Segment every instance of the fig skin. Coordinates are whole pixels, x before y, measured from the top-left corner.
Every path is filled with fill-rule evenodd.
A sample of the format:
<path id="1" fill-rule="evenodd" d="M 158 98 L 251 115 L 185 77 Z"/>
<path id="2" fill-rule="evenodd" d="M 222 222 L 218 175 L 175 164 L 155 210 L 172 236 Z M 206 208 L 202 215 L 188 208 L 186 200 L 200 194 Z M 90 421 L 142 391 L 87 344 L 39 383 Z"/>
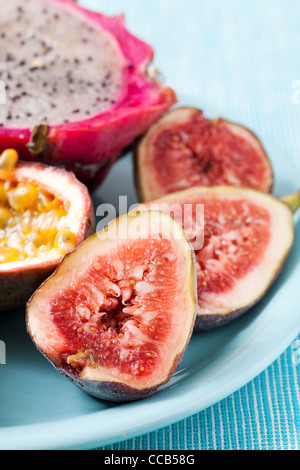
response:
<path id="1" fill-rule="evenodd" d="M 180 202 L 193 195 L 197 203 L 201 204 L 201 195 L 210 194 L 212 196 L 217 195 L 225 199 L 231 194 L 235 194 L 245 198 L 251 202 L 257 202 L 259 207 L 266 208 L 270 214 L 276 214 L 280 219 L 279 225 L 271 225 L 271 230 L 281 232 L 282 240 L 273 241 L 273 250 L 276 249 L 277 263 L 272 267 L 273 271 L 267 270 L 262 277 L 257 297 L 251 293 L 252 284 L 249 284 L 248 294 L 249 298 L 244 299 L 236 309 L 233 305 L 222 312 L 201 312 L 201 299 L 199 299 L 199 307 L 194 327 L 194 332 L 206 331 L 222 327 L 236 320 L 247 312 L 263 298 L 280 275 L 294 242 L 294 232 L 293 215 L 300 206 L 300 191 L 294 194 L 281 199 L 276 198 L 275 196 L 251 189 L 247 188 L 243 188 L 221 186 L 217 187 L 197 187 L 168 195 L 158 199 L 144 203 L 138 206 L 138 210 L 150 210 L 151 206 L 157 208 L 159 204 L 172 204 Z M 258 271 L 257 276 L 262 274 Z"/>
<path id="2" fill-rule="evenodd" d="M 265 295 L 274 282 L 275 282 L 281 271 L 281 268 L 278 273 L 275 275 L 274 280 L 270 282 L 264 293 L 252 303 L 244 307 L 226 314 L 216 314 L 204 315 L 198 314 L 195 321 L 194 328 L 194 332 L 196 333 L 214 330 L 221 328 L 233 322 L 239 318 L 253 308 Z"/>
<path id="3" fill-rule="evenodd" d="M 26 323 L 28 333 L 39 352 L 54 366 L 57 371 L 86 393 L 96 398 L 119 403 L 140 400 L 156 393 L 162 385 L 167 383 L 179 366 L 192 335 L 196 314 L 197 298 L 195 261 L 194 252 L 181 227 L 171 217 L 167 216 L 172 222 L 176 228 L 175 233 L 181 235 L 175 239 L 180 249 L 184 262 L 183 268 L 185 273 L 182 289 L 186 304 L 184 331 L 177 330 L 177 342 L 170 344 L 170 354 L 168 358 L 164 358 L 165 363 L 169 364 L 167 369 L 159 370 L 159 375 L 153 377 L 151 372 L 150 379 L 132 377 L 133 387 L 130 383 L 130 379 L 122 377 L 122 372 L 116 373 L 115 368 L 113 373 L 104 367 L 104 373 L 101 367 L 96 366 L 85 373 L 85 368 L 77 375 L 61 365 L 60 350 L 56 343 L 58 333 L 52 333 L 50 340 L 45 331 L 45 324 L 49 324 L 49 329 L 52 330 L 51 322 L 37 312 L 43 309 L 42 305 L 48 306 L 51 299 L 55 298 L 56 278 L 60 288 L 62 284 L 57 280 L 65 278 L 70 270 L 79 265 L 82 256 L 88 264 L 91 256 L 87 254 L 90 249 L 93 254 L 97 251 L 95 244 L 99 236 L 105 239 L 105 232 L 110 230 L 114 231 L 116 226 L 123 228 L 127 217 L 140 217 L 139 211 L 120 217 L 114 221 L 110 222 L 105 230 L 94 235 L 73 252 L 68 254 L 56 270 L 42 285 L 27 303 L 26 316 Z M 63 350 L 66 346 L 65 338 L 59 343 Z M 164 217 L 168 214 L 160 213 Z M 177 348 L 174 352 L 171 348 Z M 119 233 L 124 233 L 121 229 Z M 101 379 L 101 375 L 106 378 Z M 45 313 L 46 318 L 49 314 Z"/>
<path id="4" fill-rule="evenodd" d="M 84 391 L 84 392 L 93 397 L 99 399 L 112 402 L 121 403 L 142 400 L 156 393 L 160 389 L 162 385 L 167 384 L 180 365 L 189 341 L 193 333 L 193 329 L 190 329 L 189 339 L 184 349 L 177 355 L 166 379 L 162 382 L 153 387 L 141 389 L 138 389 L 119 382 L 99 381 L 95 381 L 77 377 L 67 372 L 65 369 L 57 368 L 58 372 Z M 40 348 L 37 348 L 44 357 L 48 358 Z"/>
<path id="5" fill-rule="evenodd" d="M 0 264 L 0 312 L 15 309 L 24 306 L 31 296 L 47 277 L 51 275 L 62 260 L 64 256 L 57 254 L 56 256 L 48 257 L 43 257 L 12 263 L 8 263 Z M 77 197 L 80 196 L 83 211 L 81 215 L 81 220 L 79 224 L 77 236 L 77 247 L 87 238 L 95 232 L 95 218 L 93 205 L 88 190 L 82 183 L 78 181 L 74 174 L 65 170 L 45 165 L 41 163 L 19 162 L 16 168 L 16 175 L 24 171 L 24 180 L 33 182 L 47 189 L 57 195 L 57 187 L 55 191 L 55 184 L 59 179 L 63 179 L 67 184 L 77 188 Z M 46 183 L 41 183 L 37 175 L 46 177 Z M 23 177 L 17 177 L 22 181 Z"/>
<path id="6" fill-rule="evenodd" d="M 185 107 L 177 107 L 168 111 L 156 121 L 137 142 L 134 148 L 134 170 L 135 184 L 138 195 L 141 202 L 145 202 L 160 198 L 172 192 L 177 192 L 197 185 L 194 184 L 176 187 L 176 180 L 171 191 L 165 190 L 162 184 L 155 185 L 155 174 L 151 175 L 151 167 L 147 169 L 147 146 L 152 137 L 160 130 L 166 127 L 172 130 L 172 125 L 175 130 L 178 123 L 183 125 L 189 122 L 194 116 L 201 115 L 214 126 L 220 125 L 239 137 L 243 138 L 255 147 L 260 156 L 265 168 L 266 174 L 265 179 L 260 188 L 252 188 L 271 194 L 274 183 L 274 178 L 273 169 L 269 158 L 261 142 L 256 134 L 241 124 L 231 122 L 222 118 L 211 119 L 205 118 L 202 110 L 192 107 Z M 211 181 L 211 184 L 207 185 L 213 187 L 219 185 L 226 185 L 228 183 Z M 240 183 L 235 186 L 248 187 Z M 198 183 L 198 185 L 204 186 L 207 184 Z M 164 165 L 162 160 L 161 165 Z"/>

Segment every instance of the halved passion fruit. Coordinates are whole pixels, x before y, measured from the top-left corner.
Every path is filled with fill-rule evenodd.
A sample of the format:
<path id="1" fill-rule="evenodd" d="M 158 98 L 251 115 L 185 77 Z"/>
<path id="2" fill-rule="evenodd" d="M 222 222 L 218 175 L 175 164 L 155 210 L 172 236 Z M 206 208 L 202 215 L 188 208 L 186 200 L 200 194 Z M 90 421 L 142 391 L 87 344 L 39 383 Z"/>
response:
<path id="1" fill-rule="evenodd" d="M 6 310 L 24 305 L 33 293 L 39 286 L 54 270 L 66 254 L 73 250 L 95 231 L 94 212 L 90 196 L 85 186 L 76 179 L 72 173 L 57 168 L 35 163 L 18 163 L 18 153 L 11 148 L 1 153 L 0 161 L 0 311 Z"/>
<path id="2" fill-rule="evenodd" d="M 139 206 L 139 210 L 163 210 L 173 216 L 184 228 L 195 250 L 197 273 L 198 295 L 198 312 L 194 331 L 206 330 L 222 326 L 240 316 L 261 299 L 278 275 L 292 247 L 294 235 L 293 213 L 300 205 L 300 192 L 279 201 L 273 196 L 251 189 L 219 186 L 214 188 L 199 187 L 171 194 L 162 198 Z"/>
<path id="3" fill-rule="evenodd" d="M 159 198 L 167 194 L 197 186 L 208 186 L 227 185 L 241 187 L 247 187 L 269 193 L 273 184 L 273 173 L 271 165 L 266 153 L 258 138 L 248 129 L 240 125 L 221 119 L 206 119 L 202 111 L 195 108 L 179 107 L 167 113 L 162 117 L 149 129 L 136 148 L 135 169 L 137 187 L 141 201 L 147 201 Z"/>
<path id="4" fill-rule="evenodd" d="M 91 237 L 76 250 L 66 257 L 56 271 L 34 294 L 27 307 L 27 329 L 36 346 L 60 372 L 92 396 L 113 401 L 129 401 L 149 396 L 170 379 L 179 364 L 192 333 L 196 312 L 196 282 L 193 250 L 180 225 L 165 213 L 148 211 L 141 213 L 131 212 L 110 223 L 105 230 Z"/>

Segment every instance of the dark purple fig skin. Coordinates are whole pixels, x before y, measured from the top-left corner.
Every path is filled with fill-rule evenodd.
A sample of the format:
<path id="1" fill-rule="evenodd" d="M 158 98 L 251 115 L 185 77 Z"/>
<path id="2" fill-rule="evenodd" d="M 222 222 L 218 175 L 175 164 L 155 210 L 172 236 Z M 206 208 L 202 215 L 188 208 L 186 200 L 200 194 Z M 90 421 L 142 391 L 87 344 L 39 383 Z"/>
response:
<path id="1" fill-rule="evenodd" d="M 194 326 L 194 333 L 200 332 L 207 331 L 220 328 L 236 320 L 250 310 L 262 300 L 280 275 L 288 255 L 287 255 L 283 261 L 280 267 L 277 272 L 274 276 L 274 279 L 270 283 L 263 294 L 254 302 L 240 309 L 224 314 L 198 315 L 197 315 Z"/>
<path id="2" fill-rule="evenodd" d="M 155 387 L 139 390 L 119 382 L 100 382 L 84 379 L 70 373 L 66 370 L 61 368 L 57 368 L 54 366 L 63 376 L 67 378 L 75 385 L 80 388 L 86 393 L 94 398 L 101 399 L 112 402 L 121 403 L 141 400 L 151 396 L 159 390 L 164 384 L 168 383 L 173 374 L 178 368 L 184 354 L 186 347 L 176 358 L 166 380 Z"/>
<path id="3" fill-rule="evenodd" d="M 203 331 L 207 331 L 220 328 L 228 324 L 237 319 L 245 313 L 255 305 L 259 300 L 250 305 L 230 313 L 224 314 L 198 315 L 195 321 L 194 330 L 195 333 Z"/>
<path id="4" fill-rule="evenodd" d="M 47 361 L 64 377 L 70 380 L 73 384 L 81 389 L 86 393 L 94 398 L 112 402 L 121 403 L 141 400 L 150 396 L 157 392 L 164 384 L 168 383 L 172 376 L 178 368 L 182 360 L 184 354 L 187 348 L 192 335 L 194 333 L 193 324 L 189 332 L 189 336 L 185 346 L 182 351 L 178 354 L 174 360 L 173 365 L 169 372 L 168 376 L 165 380 L 154 387 L 145 389 L 138 389 L 131 387 L 119 382 L 108 382 L 94 381 L 82 378 L 75 374 L 71 373 L 66 369 L 59 366 L 49 359 L 49 358 L 41 348 L 35 342 L 31 336 L 31 338 L 36 348 Z M 27 331 L 30 337 L 30 332 L 27 327 Z"/>

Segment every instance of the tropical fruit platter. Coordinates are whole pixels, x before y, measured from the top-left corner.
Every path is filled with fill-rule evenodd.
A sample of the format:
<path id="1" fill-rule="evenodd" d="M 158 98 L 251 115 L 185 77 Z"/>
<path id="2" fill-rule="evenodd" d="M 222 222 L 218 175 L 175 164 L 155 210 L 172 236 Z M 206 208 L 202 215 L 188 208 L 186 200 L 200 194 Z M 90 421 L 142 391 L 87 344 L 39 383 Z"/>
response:
<path id="1" fill-rule="evenodd" d="M 22 317 L 30 344 L 58 374 L 96 400 L 121 403 L 145 400 L 169 383 L 180 366 L 192 337 L 226 327 L 251 311 L 263 299 L 280 275 L 295 243 L 295 214 L 300 205 L 300 190 L 278 197 L 274 193 L 274 172 L 272 155 L 268 154 L 259 136 L 243 125 L 218 116 L 211 119 L 198 105 L 188 106 L 179 99 L 177 91 L 161 82 L 153 67 L 154 53 L 153 48 L 128 30 L 123 16 L 109 16 L 89 10 L 70 0 L 0 0 L 1 12 L 0 41 L 0 79 L 5 85 L 6 101 L 0 108 L 0 310 L 3 317 L 19 309 L 25 312 Z M 97 221 L 94 195 L 125 155 L 131 158 L 137 199 L 134 207 L 110 220 L 100 231 Z M 114 194 L 121 196 L 116 185 Z"/>

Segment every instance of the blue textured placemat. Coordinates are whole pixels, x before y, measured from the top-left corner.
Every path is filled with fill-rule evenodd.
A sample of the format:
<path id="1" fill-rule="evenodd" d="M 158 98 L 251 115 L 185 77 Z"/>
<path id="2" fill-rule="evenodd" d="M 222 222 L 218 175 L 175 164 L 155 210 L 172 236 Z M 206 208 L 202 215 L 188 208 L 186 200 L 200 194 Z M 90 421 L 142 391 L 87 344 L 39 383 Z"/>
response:
<path id="1" fill-rule="evenodd" d="M 173 87 L 188 104 L 201 103 L 202 109 L 218 113 L 224 117 L 247 125 L 260 136 L 267 149 L 279 148 L 283 158 L 300 174 L 300 66 L 299 55 L 300 33 L 300 2 L 296 0 L 206 0 L 116 0 L 109 1 L 82 0 L 82 4 L 108 14 L 124 13 L 130 30 L 152 44 L 156 53 L 156 63 L 163 71 L 167 84 Z M 106 449 L 300 449 L 299 389 L 300 369 L 295 348 L 299 346 L 296 342 L 277 361 L 245 387 L 212 407 L 176 424 L 138 438 L 110 446 Z M 289 182 L 280 181 L 280 191 L 289 192 Z M 278 188 L 275 180 L 275 195 Z"/>
<path id="2" fill-rule="evenodd" d="M 224 400 L 205 410 L 173 425 L 137 438 L 101 448 L 101 450 L 242 450 L 296 450 L 300 448 L 300 366 L 299 362 L 300 344 L 300 336 L 287 351 L 265 371 L 244 387 Z"/>

